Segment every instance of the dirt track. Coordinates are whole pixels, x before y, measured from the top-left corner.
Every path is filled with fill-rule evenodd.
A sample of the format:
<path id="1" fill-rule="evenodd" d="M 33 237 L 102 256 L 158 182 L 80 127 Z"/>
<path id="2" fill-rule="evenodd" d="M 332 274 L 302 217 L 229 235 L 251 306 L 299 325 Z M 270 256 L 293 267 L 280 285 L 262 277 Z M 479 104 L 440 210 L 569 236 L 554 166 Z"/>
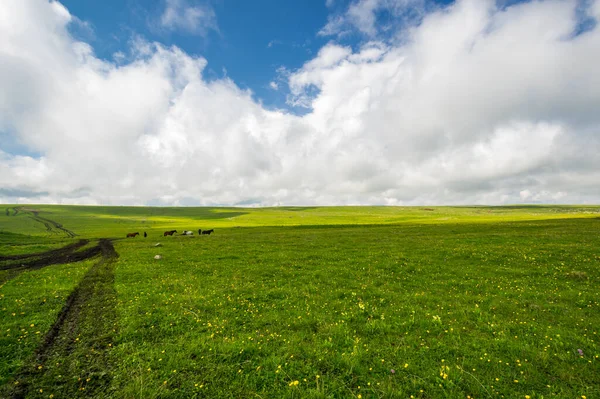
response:
<path id="1" fill-rule="evenodd" d="M 52 265 L 76 262 L 95 256 L 101 252 L 99 246 L 92 247 L 82 251 L 77 252 L 78 249 L 88 244 L 90 240 L 79 240 L 78 242 L 70 244 L 64 247 L 57 249 L 39 253 L 3 256 L 0 256 L 0 271 L 8 271 L 0 275 L 0 287 L 7 281 L 17 276 L 21 273 L 27 270 L 33 270 Z"/>
<path id="2" fill-rule="evenodd" d="M 110 241 L 106 239 L 101 239 L 98 245 L 103 257 L 89 270 L 80 283 L 69 296 L 55 323 L 46 336 L 44 342 L 37 350 L 38 360 L 42 361 L 48 354 L 49 349 L 55 344 L 60 332 L 64 329 L 65 325 L 69 326 L 67 333 L 72 335 L 77 323 L 80 313 L 82 309 L 95 293 L 98 289 L 98 284 L 114 283 L 114 261 L 119 257 Z M 99 279 L 101 273 L 101 269 L 110 269 L 110 274 Z"/>
<path id="3" fill-rule="evenodd" d="M 86 384 L 86 390 L 82 392 L 80 382 L 67 381 L 60 389 L 70 397 L 82 396 L 88 397 L 105 391 L 111 380 L 110 371 L 110 360 L 107 352 L 112 345 L 113 336 L 116 329 L 116 292 L 114 288 L 114 274 L 115 260 L 119 257 L 109 239 L 101 239 L 98 245 L 101 257 L 97 263 L 93 265 L 67 299 L 54 324 L 46 334 L 33 356 L 14 378 L 18 383 L 10 382 L 0 389 L 0 396 L 16 399 L 27 398 L 36 385 L 35 381 L 40 378 L 45 378 L 44 373 L 61 376 L 73 375 L 94 376 L 93 383 Z"/>
<path id="4" fill-rule="evenodd" d="M 43 339 L 33 355 L 13 378 L 0 388 L 0 398 L 25 398 L 34 395 L 37 380 L 48 379 L 57 380 L 56 387 L 68 397 L 89 397 L 104 394 L 112 379 L 109 353 L 116 328 L 116 292 L 114 286 L 114 270 L 118 256 L 110 239 L 100 239 L 96 245 L 82 250 L 78 250 L 88 244 L 90 240 L 83 239 L 64 247 L 40 253 L 6 256 L 0 257 L 0 270 L 6 270 L 0 285 L 24 271 L 37 269 L 51 265 L 77 262 L 100 256 L 97 262 L 93 265 L 68 297 L 56 320 Z M 32 213 L 35 220 L 44 223 L 73 237 L 74 233 L 51 220 L 39 217 L 36 211 L 13 207 L 16 216 L 19 212 Z M 83 377 L 78 380 L 61 378 L 75 375 Z"/>
<path id="5" fill-rule="evenodd" d="M 0 256 L 0 261 L 17 260 L 33 258 L 37 257 L 42 258 L 46 258 L 59 257 L 63 255 L 69 254 L 81 247 L 89 243 L 89 240 L 81 239 L 77 243 L 73 243 L 61 248 L 53 250 L 43 252 L 27 254 Z"/>
<path id="6" fill-rule="evenodd" d="M 58 252 L 57 254 L 52 254 L 49 256 L 43 256 L 39 258 L 27 261 L 13 262 L 6 265 L 0 266 L 0 270 L 17 269 L 38 269 L 49 265 L 70 263 L 82 261 L 93 257 L 101 253 L 102 249 L 99 242 L 99 244 L 81 251 L 77 251 L 73 249 L 69 251 Z M 84 245 L 88 242 L 84 242 Z"/>
<path id="7" fill-rule="evenodd" d="M 68 237 L 74 237 L 78 235 L 70 230 L 63 227 L 63 225 L 50 219 L 39 216 L 40 211 L 34 209 L 30 209 L 23 207 L 14 207 L 12 216 L 16 216 L 21 213 L 29 214 L 29 217 L 35 221 L 44 225 L 48 233 L 64 234 Z M 10 212 L 9 208 L 6 208 L 6 216 L 10 216 Z"/>

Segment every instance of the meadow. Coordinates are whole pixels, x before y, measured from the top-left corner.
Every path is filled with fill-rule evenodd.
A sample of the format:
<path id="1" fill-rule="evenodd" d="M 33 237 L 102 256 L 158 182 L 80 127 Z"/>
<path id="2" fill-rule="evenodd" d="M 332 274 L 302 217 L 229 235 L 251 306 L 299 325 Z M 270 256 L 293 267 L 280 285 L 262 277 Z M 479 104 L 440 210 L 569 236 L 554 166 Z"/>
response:
<path id="1" fill-rule="evenodd" d="M 8 206 L 0 219 L 0 397 L 61 398 L 87 397 L 112 398 L 600 398 L 600 206 L 427 207 L 183 208 L 52 206 Z M 51 251 L 87 239 L 73 253 L 91 248 L 110 238 L 118 259 L 103 242 L 102 254 L 80 262 L 55 264 L 37 268 L 21 267 L 20 256 Z M 194 236 L 163 237 L 163 230 L 195 230 Z M 125 238 L 127 232 L 148 232 L 148 237 Z M 197 236 L 198 229 L 216 229 L 211 236 Z"/>

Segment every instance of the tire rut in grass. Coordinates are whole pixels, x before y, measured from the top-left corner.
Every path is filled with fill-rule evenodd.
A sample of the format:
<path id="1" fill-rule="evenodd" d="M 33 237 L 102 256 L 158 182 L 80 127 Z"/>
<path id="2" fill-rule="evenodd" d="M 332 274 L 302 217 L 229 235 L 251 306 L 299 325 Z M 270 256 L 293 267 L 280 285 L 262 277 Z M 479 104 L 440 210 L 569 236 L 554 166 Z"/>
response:
<path id="1" fill-rule="evenodd" d="M 14 210 L 13 216 L 16 216 L 19 212 L 24 213 L 30 214 L 30 218 L 39 223 L 43 224 L 49 233 L 62 233 L 71 238 L 72 238 L 78 235 L 76 233 L 66 228 L 61 224 L 57 222 L 47 218 L 39 216 L 40 211 L 38 210 L 21 207 L 16 207 L 12 209 Z M 9 215 L 7 207 L 7 216 Z"/>
<path id="2" fill-rule="evenodd" d="M 81 251 L 77 251 L 73 250 L 68 252 L 59 253 L 58 255 L 45 256 L 25 261 L 20 261 L 8 263 L 0 266 L 0 270 L 18 269 L 27 270 L 33 270 L 42 268 L 48 266 L 58 264 L 72 263 L 82 261 L 93 257 L 100 254 L 102 252 L 102 248 L 99 243 L 98 245 L 86 249 Z"/>
<path id="3" fill-rule="evenodd" d="M 78 242 L 69 244 L 66 246 L 57 249 L 41 252 L 35 253 L 14 255 L 0 256 L 0 261 L 15 260 L 27 259 L 34 257 L 55 257 L 63 255 L 68 254 L 89 243 L 89 240 L 85 239 L 80 239 Z"/>
<path id="4" fill-rule="evenodd" d="M 70 295 L 55 322 L 30 360 L 22 369 L 13 380 L 8 382 L 0 391 L 0 397 L 16 398 L 25 398 L 41 389 L 53 389 L 55 397 L 83 397 L 110 396 L 107 391 L 112 380 L 109 353 L 116 330 L 116 292 L 114 286 L 114 269 L 118 255 L 109 239 L 101 239 L 98 245 L 102 255 L 99 261 L 93 265 Z"/>
<path id="5" fill-rule="evenodd" d="M 45 227 L 47 232 L 49 233 L 53 233 L 52 227 L 49 223 L 42 221 L 37 218 L 33 216 L 29 216 L 29 218 L 30 218 L 37 222 L 44 224 Z"/>
<path id="6" fill-rule="evenodd" d="M 88 244 L 89 240 L 82 239 L 75 243 L 73 243 L 61 248 L 44 252 L 28 254 L 4 256 L 0 257 L 0 271 L 8 271 L 0 275 L 0 287 L 5 283 L 25 271 L 39 269 L 47 266 L 82 261 L 97 255 L 101 252 L 101 248 L 97 245 L 83 251 L 75 252 L 80 248 Z"/>
<path id="7" fill-rule="evenodd" d="M 46 227 L 50 230 L 56 229 L 61 231 L 66 235 L 71 238 L 76 236 L 77 234 L 70 230 L 63 227 L 63 225 L 57 222 L 53 221 L 49 219 L 38 216 L 38 212 L 32 212 L 34 215 L 34 219 L 46 225 Z"/>

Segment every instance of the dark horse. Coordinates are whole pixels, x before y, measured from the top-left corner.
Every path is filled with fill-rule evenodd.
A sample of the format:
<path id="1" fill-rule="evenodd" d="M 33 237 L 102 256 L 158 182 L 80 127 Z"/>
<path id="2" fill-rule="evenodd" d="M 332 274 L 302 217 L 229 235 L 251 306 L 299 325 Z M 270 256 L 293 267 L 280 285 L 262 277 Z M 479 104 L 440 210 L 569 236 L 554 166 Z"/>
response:
<path id="1" fill-rule="evenodd" d="M 133 233 L 129 233 L 127 234 L 127 238 L 134 237 L 140 234 L 138 233 L 140 232 L 137 232 Z"/>
<path id="2" fill-rule="evenodd" d="M 164 233 L 164 236 L 172 236 L 175 232 L 176 234 L 177 230 L 173 230 L 169 231 L 165 231 Z"/>
<path id="3" fill-rule="evenodd" d="M 200 234 L 205 235 L 209 235 L 214 232 L 214 229 L 209 229 L 211 230 L 206 230 L 202 231 L 202 233 Z"/>

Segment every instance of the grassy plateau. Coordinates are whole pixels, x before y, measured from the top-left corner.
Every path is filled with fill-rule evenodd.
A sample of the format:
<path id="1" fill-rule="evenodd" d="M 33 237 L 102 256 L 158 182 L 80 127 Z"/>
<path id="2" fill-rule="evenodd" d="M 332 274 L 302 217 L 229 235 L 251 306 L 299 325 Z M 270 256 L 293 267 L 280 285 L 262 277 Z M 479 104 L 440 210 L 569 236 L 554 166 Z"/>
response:
<path id="1" fill-rule="evenodd" d="M 4 205 L 0 218 L 0 397 L 60 398 L 600 398 L 600 206 L 428 207 L 185 208 Z M 215 229 L 212 235 L 198 235 L 198 229 Z M 164 231 L 177 229 L 173 236 L 163 236 Z M 180 235 L 183 230 L 193 230 L 193 236 Z M 138 237 L 125 238 L 131 232 L 140 232 Z"/>

